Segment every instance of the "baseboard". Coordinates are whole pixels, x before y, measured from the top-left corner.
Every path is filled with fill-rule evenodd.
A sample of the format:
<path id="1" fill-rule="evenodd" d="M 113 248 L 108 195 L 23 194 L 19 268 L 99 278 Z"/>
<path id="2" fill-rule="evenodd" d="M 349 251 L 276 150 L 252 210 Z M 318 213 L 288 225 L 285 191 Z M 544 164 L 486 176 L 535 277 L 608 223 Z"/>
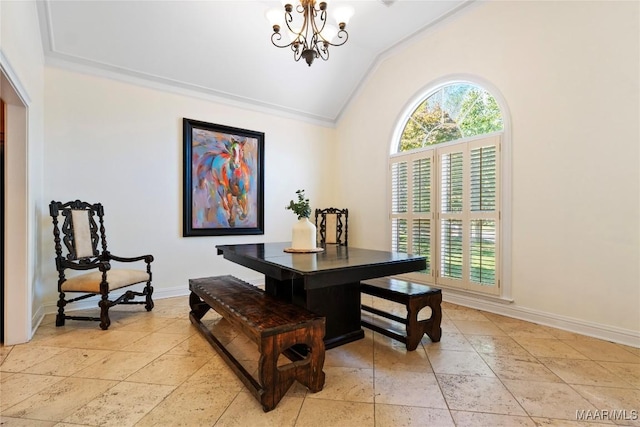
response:
<path id="1" fill-rule="evenodd" d="M 443 291 L 443 301 L 463 306 L 477 309 L 546 326 L 552 327 L 579 334 L 625 345 L 633 347 L 640 348 L 640 331 L 629 330 L 595 323 L 546 312 L 520 307 L 514 304 L 506 304 L 502 302 L 488 300 L 460 294 Z"/>

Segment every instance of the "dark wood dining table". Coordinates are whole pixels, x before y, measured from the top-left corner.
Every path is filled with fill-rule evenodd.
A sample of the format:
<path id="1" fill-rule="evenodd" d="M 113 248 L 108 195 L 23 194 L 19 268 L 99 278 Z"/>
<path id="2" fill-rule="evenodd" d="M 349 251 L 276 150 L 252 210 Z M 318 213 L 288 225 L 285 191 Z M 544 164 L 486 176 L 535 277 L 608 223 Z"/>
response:
<path id="1" fill-rule="evenodd" d="M 290 242 L 217 245 L 217 253 L 230 261 L 264 274 L 266 292 L 308 309 L 326 317 L 325 348 L 331 348 L 363 338 L 364 332 L 361 327 L 360 290 L 360 281 L 426 269 L 426 260 L 424 256 L 335 245 L 326 245 L 321 252 L 309 253 L 292 253 L 284 251 L 291 246 Z"/>

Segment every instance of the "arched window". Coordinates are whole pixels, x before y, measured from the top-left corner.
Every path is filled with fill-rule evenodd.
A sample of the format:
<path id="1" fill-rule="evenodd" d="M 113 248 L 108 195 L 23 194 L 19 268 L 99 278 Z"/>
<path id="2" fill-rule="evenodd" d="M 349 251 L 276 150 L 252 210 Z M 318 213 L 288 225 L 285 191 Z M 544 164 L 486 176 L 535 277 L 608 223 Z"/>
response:
<path id="1" fill-rule="evenodd" d="M 392 249 L 401 252 L 418 253 L 427 256 L 427 269 L 419 273 L 413 273 L 411 278 L 427 283 L 499 295 L 500 275 L 501 192 L 500 187 L 501 165 L 501 142 L 503 135 L 503 116 L 495 98 L 484 88 L 470 82 L 452 82 L 430 91 L 404 120 L 401 134 L 394 142 L 395 151 L 390 158 L 391 184 L 391 219 Z"/>
<path id="2" fill-rule="evenodd" d="M 485 134 L 504 130 L 502 116 L 498 105 L 494 97 L 481 87 L 468 83 L 454 83 L 440 88 L 430 94 L 413 112 L 409 117 L 404 127 L 397 151 L 407 151 L 432 145 Z"/>

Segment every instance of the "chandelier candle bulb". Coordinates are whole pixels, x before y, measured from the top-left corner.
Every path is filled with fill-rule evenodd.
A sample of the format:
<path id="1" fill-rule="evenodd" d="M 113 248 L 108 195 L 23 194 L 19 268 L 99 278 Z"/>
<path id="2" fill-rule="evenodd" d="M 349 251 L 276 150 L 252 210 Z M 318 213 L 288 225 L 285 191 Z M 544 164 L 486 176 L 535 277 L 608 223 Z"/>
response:
<path id="1" fill-rule="evenodd" d="M 339 29 L 344 29 L 353 15 L 354 11 L 353 7 L 347 5 L 343 5 L 336 8 L 333 15 L 335 20 L 339 25 Z"/>

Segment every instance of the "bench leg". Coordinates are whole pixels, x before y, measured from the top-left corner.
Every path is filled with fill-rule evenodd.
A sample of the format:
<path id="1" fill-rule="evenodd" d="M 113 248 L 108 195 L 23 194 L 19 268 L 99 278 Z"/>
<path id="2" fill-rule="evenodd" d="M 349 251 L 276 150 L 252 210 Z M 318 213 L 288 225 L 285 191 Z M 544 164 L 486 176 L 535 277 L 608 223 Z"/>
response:
<path id="1" fill-rule="evenodd" d="M 194 316 L 198 321 L 201 320 L 211 307 L 203 301 L 198 295 L 193 292 L 192 291 L 189 298 L 189 302 L 191 310 L 190 314 Z"/>
<path id="2" fill-rule="evenodd" d="M 424 331 L 429 337 L 433 342 L 439 342 L 442 334 L 441 327 L 442 312 L 441 310 L 442 294 L 437 294 L 429 297 L 428 304 L 432 311 L 431 317 L 425 322 Z"/>
<path id="3" fill-rule="evenodd" d="M 406 342 L 406 347 L 408 351 L 412 351 L 416 349 L 425 333 L 426 333 L 433 342 L 439 342 L 441 338 L 441 320 L 442 316 L 441 309 L 442 294 L 436 294 L 427 296 L 423 298 L 418 298 L 410 299 L 407 305 L 407 318 L 406 331 L 407 335 Z M 427 306 L 431 308 L 432 313 L 429 319 L 418 321 L 417 317 L 420 310 Z"/>
<path id="4" fill-rule="evenodd" d="M 308 387 L 311 392 L 317 392 L 323 389 L 325 379 L 325 375 L 322 369 L 324 364 L 325 350 L 323 338 L 324 334 L 324 320 L 315 322 L 312 328 L 295 330 L 264 338 L 261 345 L 259 367 L 259 380 L 264 389 L 260 399 L 265 412 L 272 410 L 287 392 L 295 380 Z M 305 344 L 310 348 L 305 358 L 281 366 L 277 365 L 280 354 L 296 344 Z"/>

